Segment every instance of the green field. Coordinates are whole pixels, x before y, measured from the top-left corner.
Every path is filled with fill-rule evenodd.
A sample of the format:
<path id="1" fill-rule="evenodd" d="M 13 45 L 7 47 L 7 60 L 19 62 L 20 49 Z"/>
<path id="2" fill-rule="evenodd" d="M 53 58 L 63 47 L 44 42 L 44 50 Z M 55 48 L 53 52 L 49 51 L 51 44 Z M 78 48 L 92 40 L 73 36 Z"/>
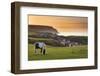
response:
<path id="1" fill-rule="evenodd" d="M 40 50 L 39 49 L 38 54 L 35 54 L 34 51 L 34 46 L 31 44 L 29 44 L 28 47 L 28 60 L 46 60 L 59 59 L 74 59 L 83 58 L 87 58 L 88 53 L 87 49 L 87 45 L 84 45 L 72 47 L 60 47 L 46 46 L 46 51 L 47 49 L 46 55 L 44 55 L 40 54 Z"/>

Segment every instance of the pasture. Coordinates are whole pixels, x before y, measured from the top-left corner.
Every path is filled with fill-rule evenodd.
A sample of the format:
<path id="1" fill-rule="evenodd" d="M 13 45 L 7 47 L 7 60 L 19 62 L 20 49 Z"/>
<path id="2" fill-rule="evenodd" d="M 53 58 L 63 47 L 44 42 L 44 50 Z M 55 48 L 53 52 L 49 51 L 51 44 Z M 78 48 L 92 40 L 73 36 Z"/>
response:
<path id="1" fill-rule="evenodd" d="M 55 47 L 47 45 L 46 48 L 47 52 L 46 50 L 46 55 L 44 55 L 40 54 L 40 53 L 40 49 L 38 54 L 36 54 L 34 52 L 34 45 L 30 44 L 28 44 L 28 59 L 29 61 L 34 60 L 49 60 L 62 59 L 73 59 L 86 58 L 88 57 L 88 54 L 87 45 L 80 45 L 73 47 Z"/>

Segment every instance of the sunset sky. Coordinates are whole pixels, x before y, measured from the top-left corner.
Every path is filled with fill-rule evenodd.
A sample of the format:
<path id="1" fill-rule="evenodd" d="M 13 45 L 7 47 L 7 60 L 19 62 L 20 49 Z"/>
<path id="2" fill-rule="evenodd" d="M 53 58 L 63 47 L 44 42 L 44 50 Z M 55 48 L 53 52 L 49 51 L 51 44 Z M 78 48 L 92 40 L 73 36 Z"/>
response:
<path id="1" fill-rule="evenodd" d="M 71 35 L 80 36 L 87 36 L 88 24 L 88 18 L 86 17 L 73 17 L 65 16 L 67 17 L 55 16 L 45 16 L 33 15 L 29 15 L 28 18 L 28 24 L 31 25 L 40 25 L 47 26 L 51 26 L 57 30 L 59 32 L 58 35 L 62 35 L 67 36 Z"/>

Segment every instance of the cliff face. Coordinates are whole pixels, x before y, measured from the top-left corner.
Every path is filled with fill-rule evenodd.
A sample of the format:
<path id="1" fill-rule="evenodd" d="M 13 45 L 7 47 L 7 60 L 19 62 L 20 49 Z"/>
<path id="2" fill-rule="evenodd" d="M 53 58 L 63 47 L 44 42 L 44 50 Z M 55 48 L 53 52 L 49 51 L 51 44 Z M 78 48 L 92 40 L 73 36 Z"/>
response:
<path id="1" fill-rule="evenodd" d="M 48 33 L 57 34 L 58 32 L 55 28 L 48 26 L 36 25 L 28 25 L 28 31 L 31 32 L 37 32 L 44 33 Z"/>

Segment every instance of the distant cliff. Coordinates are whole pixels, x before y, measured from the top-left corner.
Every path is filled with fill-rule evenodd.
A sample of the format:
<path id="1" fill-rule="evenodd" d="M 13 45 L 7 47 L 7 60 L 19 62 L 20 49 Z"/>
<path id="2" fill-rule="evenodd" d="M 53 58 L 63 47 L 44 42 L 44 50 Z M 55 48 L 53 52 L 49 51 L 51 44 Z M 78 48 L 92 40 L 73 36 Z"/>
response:
<path id="1" fill-rule="evenodd" d="M 56 29 L 50 26 L 37 25 L 28 25 L 28 31 L 30 32 L 34 32 L 47 33 L 57 34 L 58 32 Z"/>

